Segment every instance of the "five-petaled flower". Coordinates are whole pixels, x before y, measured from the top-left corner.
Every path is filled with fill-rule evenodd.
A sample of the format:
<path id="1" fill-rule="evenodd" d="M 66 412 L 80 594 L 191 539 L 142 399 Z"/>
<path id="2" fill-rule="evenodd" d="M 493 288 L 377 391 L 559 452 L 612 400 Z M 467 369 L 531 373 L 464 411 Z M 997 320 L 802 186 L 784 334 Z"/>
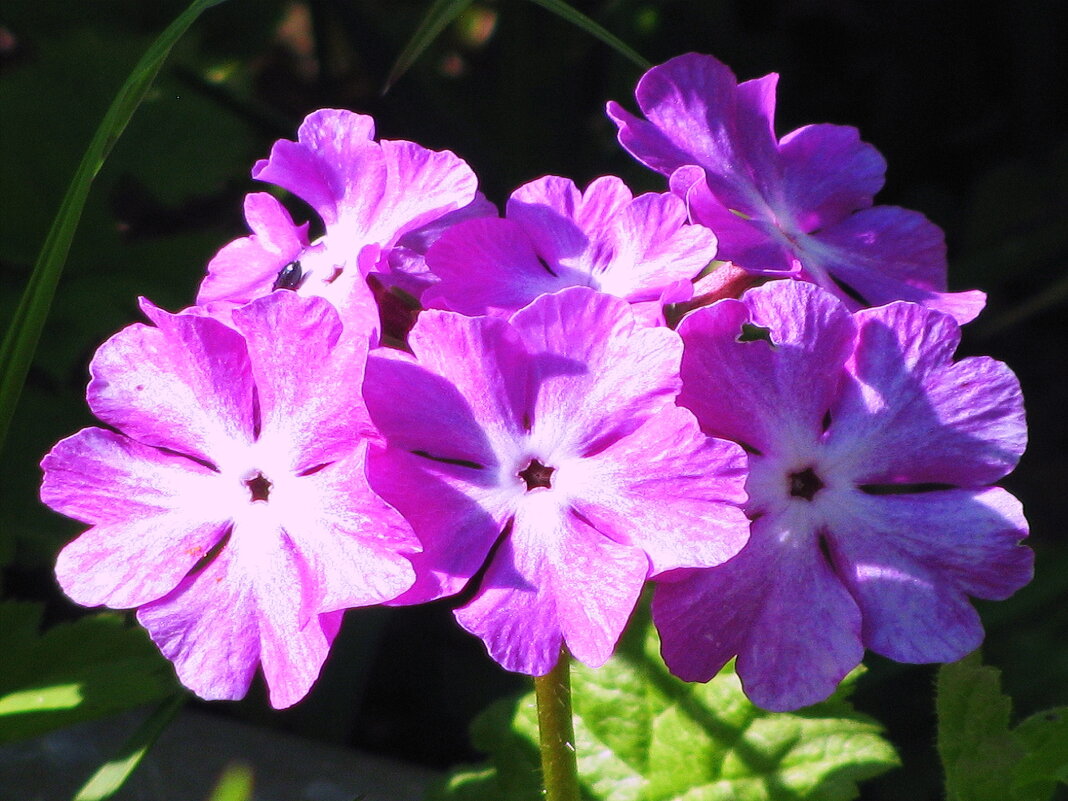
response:
<path id="1" fill-rule="evenodd" d="M 668 575 L 657 588 L 652 608 L 668 667 L 685 680 L 708 680 L 733 656 L 747 693 L 762 708 L 789 710 L 824 699 L 861 659 L 865 648 L 904 663 L 956 661 L 980 645 L 982 625 L 967 596 L 1001 600 L 1031 580 L 1033 552 L 1018 544 L 1028 533 L 1018 500 L 992 484 L 1013 469 L 1025 447 L 1026 433 L 1019 382 L 1004 364 L 983 356 L 951 361 L 961 335 L 951 317 L 915 304 L 896 303 L 851 314 L 836 298 L 811 284 L 778 281 L 691 313 L 678 329 L 686 345 L 679 402 L 694 412 L 706 433 L 743 444 L 749 454 L 748 512 L 753 521 L 751 539 L 740 554 L 719 568 Z"/>
<path id="2" fill-rule="evenodd" d="M 42 499 L 49 507 L 93 526 L 61 551 L 55 572 L 64 591 L 79 604 L 132 608 L 187 687 L 206 699 L 236 699 L 245 695 L 258 664 L 262 666 L 274 707 L 292 706 L 306 694 L 318 676 L 345 609 L 389 600 L 408 588 L 415 577 L 406 555 L 419 549 L 409 525 L 368 487 L 364 471 L 368 444 L 374 435 L 358 392 L 365 362 L 336 347 L 341 328 L 336 311 L 326 300 L 276 292 L 232 312 L 235 330 L 208 316 L 164 312 L 146 303 L 143 309 L 156 326 L 133 324 L 104 343 L 93 360 L 87 399 L 96 416 L 116 429 L 88 428 L 57 444 L 43 461 Z"/>
<path id="3" fill-rule="evenodd" d="M 388 444 L 369 456 L 370 484 L 408 518 L 425 549 L 413 558 L 417 582 L 397 603 L 417 603 L 457 593 L 484 568 L 473 598 L 455 613 L 460 625 L 483 639 L 494 659 L 510 670 L 535 675 L 547 673 L 556 662 L 563 642 L 577 659 L 596 667 L 611 654 L 647 578 L 673 568 L 718 565 L 737 552 L 747 538 L 748 525 L 742 510 L 745 457 L 739 446 L 702 435 L 691 412 L 675 405 L 683 343 L 674 331 L 641 325 L 625 301 L 582 286 L 543 296 L 508 319 L 466 316 L 444 311 L 423 312 L 408 339 L 414 355 L 378 352 L 369 357 L 365 385 L 367 408 Z"/>
<path id="4" fill-rule="evenodd" d="M 887 206 L 872 206 L 874 196 L 883 185 L 886 163 L 874 147 L 861 141 L 854 127 L 823 124 L 804 126 L 777 140 L 774 130 L 776 74 L 739 83 L 729 68 L 711 56 L 690 53 L 650 69 L 639 82 L 635 93 L 644 121 L 611 101 L 607 111 L 619 128 L 619 143 L 643 164 L 669 177 L 672 190 L 686 200 L 694 220 L 711 228 L 719 239 L 719 257 L 762 275 L 797 278 L 818 283 L 854 308 L 906 299 L 946 311 L 965 324 L 982 310 L 986 297 L 980 292 L 946 293 L 946 248 L 942 231 L 918 212 Z"/>

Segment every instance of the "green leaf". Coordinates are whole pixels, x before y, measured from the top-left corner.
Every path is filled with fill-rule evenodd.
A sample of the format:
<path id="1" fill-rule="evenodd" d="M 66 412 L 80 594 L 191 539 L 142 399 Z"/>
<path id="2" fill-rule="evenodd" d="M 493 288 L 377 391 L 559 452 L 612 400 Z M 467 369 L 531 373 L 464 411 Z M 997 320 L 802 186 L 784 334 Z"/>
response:
<path id="1" fill-rule="evenodd" d="M 91 185 L 105 159 L 149 89 L 171 48 L 203 11 L 224 0 L 195 0 L 183 14 L 158 38 L 138 64 L 113 101 L 87 150 L 69 187 L 39 255 L 29 282 L 0 347 L 0 448 L 4 441 L 42 330 Z"/>
<path id="2" fill-rule="evenodd" d="M 1011 700 L 1000 690 L 1000 670 L 982 665 L 980 655 L 976 652 L 958 662 L 945 665 L 939 671 L 937 705 L 939 722 L 938 747 L 946 777 L 946 797 L 950 801 L 1045 801 L 1051 797 L 1058 783 L 1068 783 L 1068 708 L 1062 707 L 1039 713 L 1022 722 L 1015 730 L 1010 730 Z"/>
<path id="3" fill-rule="evenodd" d="M 857 784 L 898 764 L 893 747 L 881 736 L 879 724 L 853 710 L 846 697 L 859 671 L 849 676 L 834 699 L 795 713 L 769 713 L 754 707 L 742 693 L 739 681 L 730 666 L 708 684 L 688 684 L 671 676 L 660 661 L 657 638 L 650 627 L 640 627 L 625 640 L 616 656 L 599 670 L 574 665 L 572 680 L 578 767 L 584 798 L 617 801 L 763 801 L 810 799 L 841 801 L 857 797 Z M 472 726 L 473 743 L 491 756 L 491 766 L 456 770 L 431 796 L 438 801 L 534 801 L 542 797 L 539 782 L 536 708 L 532 693 L 512 702 L 499 702 L 480 716 Z"/>
<path id="4" fill-rule="evenodd" d="M 185 694 L 176 694 L 158 706 L 123 746 L 117 755 L 99 768 L 75 796 L 73 801 L 106 801 L 121 789 L 124 783 L 139 765 L 159 736 L 175 717 L 185 701 Z"/>
<path id="5" fill-rule="evenodd" d="M 180 690 L 170 666 L 140 628 L 127 628 L 119 614 L 101 614 L 53 627 L 42 635 L 38 634 L 42 606 L 33 603 L 11 602 L 0 604 L 0 744 L 32 737 L 53 729 L 160 700 Z"/>
<path id="6" fill-rule="evenodd" d="M 383 91 L 383 95 L 403 76 L 444 29 L 470 6 L 474 0 L 435 0 L 390 70 Z"/>
<path id="7" fill-rule="evenodd" d="M 1059 707 L 1040 712 L 1026 719 L 1014 730 L 1014 734 L 1027 752 L 1016 765 L 1012 789 L 1014 801 L 1043 801 L 1052 797 L 1058 783 L 1063 786 L 1068 785 L 1068 707 Z"/>
<path id="8" fill-rule="evenodd" d="M 633 49 L 620 39 L 608 31 L 596 22 L 561 0 L 529 0 L 532 2 L 554 13 L 600 40 L 642 69 L 647 71 L 652 65 Z"/>

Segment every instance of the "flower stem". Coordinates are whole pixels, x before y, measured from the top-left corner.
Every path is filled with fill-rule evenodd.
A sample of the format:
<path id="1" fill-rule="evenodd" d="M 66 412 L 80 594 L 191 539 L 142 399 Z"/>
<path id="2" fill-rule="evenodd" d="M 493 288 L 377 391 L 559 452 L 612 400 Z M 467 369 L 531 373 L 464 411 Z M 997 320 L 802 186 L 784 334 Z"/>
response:
<path id="1" fill-rule="evenodd" d="M 538 712 L 541 760 L 546 801 L 580 801 L 572 714 L 569 667 L 569 654 L 563 649 L 556 665 L 547 675 L 534 677 L 534 681 Z"/>

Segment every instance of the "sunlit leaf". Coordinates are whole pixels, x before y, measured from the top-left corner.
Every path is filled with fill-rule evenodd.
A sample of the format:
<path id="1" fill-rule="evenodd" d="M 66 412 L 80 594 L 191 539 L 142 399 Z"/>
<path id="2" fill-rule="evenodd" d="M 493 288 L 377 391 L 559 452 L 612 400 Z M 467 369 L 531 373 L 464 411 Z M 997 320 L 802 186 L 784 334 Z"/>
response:
<path id="1" fill-rule="evenodd" d="M 598 670 L 575 665 L 572 678 L 578 770 L 584 798 L 600 801 L 753 801 L 813 799 L 841 801 L 858 797 L 857 783 L 897 765 L 897 757 L 875 721 L 856 712 L 845 698 L 858 674 L 851 675 L 832 699 L 792 714 L 766 712 L 753 706 L 745 697 L 735 674 L 729 667 L 708 684 L 688 684 L 670 676 L 660 660 L 655 632 L 631 634 L 616 656 Z M 516 701 L 498 703 L 478 718 L 472 728 L 474 746 L 490 754 L 492 766 L 456 771 L 432 796 L 439 801 L 532 801 L 540 799 L 537 715 L 532 692 Z"/>
<path id="2" fill-rule="evenodd" d="M 185 695 L 175 695 L 161 703 L 141 725 L 124 745 L 116 756 L 100 767 L 75 796 L 73 801 L 106 801 L 121 789 L 124 783 L 136 769 L 159 736 L 175 717 L 185 701 Z"/>
<path id="3" fill-rule="evenodd" d="M 43 634 L 38 633 L 42 607 L 33 603 L 7 602 L 0 605 L 0 744 L 27 738 L 67 725 L 111 714 L 135 706 L 154 702 L 180 691 L 169 663 L 163 658 L 142 629 L 127 627 L 119 614 L 98 614 L 73 623 L 56 625 Z"/>

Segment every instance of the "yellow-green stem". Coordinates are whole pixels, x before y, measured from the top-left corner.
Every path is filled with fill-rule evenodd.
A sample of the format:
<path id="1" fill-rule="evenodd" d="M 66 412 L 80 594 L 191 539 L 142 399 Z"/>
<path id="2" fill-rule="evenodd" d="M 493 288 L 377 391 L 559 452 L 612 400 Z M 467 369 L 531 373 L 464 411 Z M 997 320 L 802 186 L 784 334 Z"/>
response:
<path id="1" fill-rule="evenodd" d="M 572 713 L 569 668 L 569 654 L 563 649 L 555 667 L 546 675 L 534 678 L 539 724 L 540 752 L 546 801 L 580 801 Z"/>

